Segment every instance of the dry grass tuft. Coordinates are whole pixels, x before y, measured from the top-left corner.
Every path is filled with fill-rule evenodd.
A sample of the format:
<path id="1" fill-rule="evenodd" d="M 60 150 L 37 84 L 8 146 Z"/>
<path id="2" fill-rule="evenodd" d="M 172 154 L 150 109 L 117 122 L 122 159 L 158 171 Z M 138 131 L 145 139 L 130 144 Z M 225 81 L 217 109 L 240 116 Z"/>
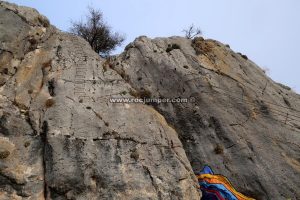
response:
<path id="1" fill-rule="evenodd" d="M 47 99 L 47 101 L 45 103 L 46 108 L 48 108 L 52 107 L 55 103 L 56 102 L 52 99 Z"/>
<path id="2" fill-rule="evenodd" d="M 215 153 L 218 154 L 223 154 L 224 153 L 224 149 L 222 145 L 218 144 L 217 144 L 214 150 Z"/>

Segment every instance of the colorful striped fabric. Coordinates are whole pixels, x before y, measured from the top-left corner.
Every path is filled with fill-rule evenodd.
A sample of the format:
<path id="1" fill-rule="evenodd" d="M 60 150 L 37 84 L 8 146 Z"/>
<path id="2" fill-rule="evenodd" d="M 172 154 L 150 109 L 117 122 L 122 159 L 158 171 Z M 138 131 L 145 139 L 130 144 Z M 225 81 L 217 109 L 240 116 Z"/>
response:
<path id="1" fill-rule="evenodd" d="M 255 199 L 247 197 L 240 193 L 236 191 L 232 185 L 226 177 L 221 175 L 215 175 L 210 167 L 206 166 L 202 169 L 202 170 L 198 176 L 199 185 L 202 192 L 202 199 L 200 200 L 255 200 Z"/>

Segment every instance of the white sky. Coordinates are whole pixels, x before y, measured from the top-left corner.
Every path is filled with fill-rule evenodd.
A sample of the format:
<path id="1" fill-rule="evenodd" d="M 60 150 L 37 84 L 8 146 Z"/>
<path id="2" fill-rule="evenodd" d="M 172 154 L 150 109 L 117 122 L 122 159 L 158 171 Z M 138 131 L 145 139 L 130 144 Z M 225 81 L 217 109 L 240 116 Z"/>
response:
<path id="1" fill-rule="evenodd" d="M 8 0 L 11 2 L 36 8 L 36 9 L 49 18 L 52 24 L 62 30 L 68 30 L 71 20 L 77 20 L 83 18 L 87 10 L 88 4 L 103 11 L 106 20 L 115 30 L 126 34 L 127 38 L 124 44 L 125 45 L 132 41 L 137 37 L 141 35 L 146 35 L 150 37 L 158 37 L 178 35 L 183 35 L 182 30 L 192 23 L 201 28 L 204 37 L 215 39 L 230 45 L 233 50 L 246 54 L 253 61 L 263 68 L 269 69 L 268 75 L 274 80 L 290 86 L 295 91 L 300 92 L 300 68 L 298 59 L 300 60 L 300 0 L 125 0 L 51 0 L 47 1 L 29 0 Z M 123 50 L 118 48 L 117 53 Z"/>

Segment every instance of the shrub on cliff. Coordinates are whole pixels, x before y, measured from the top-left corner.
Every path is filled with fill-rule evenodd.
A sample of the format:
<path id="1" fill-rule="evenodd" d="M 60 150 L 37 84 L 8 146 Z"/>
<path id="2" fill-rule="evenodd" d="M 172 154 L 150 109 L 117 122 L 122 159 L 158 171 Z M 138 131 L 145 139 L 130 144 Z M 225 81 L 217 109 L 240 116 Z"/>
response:
<path id="1" fill-rule="evenodd" d="M 82 37 L 89 42 L 89 43 L 94 50 L 99 54 L 103 56 L 107 55 L 118 46 L 120 46 L 124 40 L 125 38 L 121 34 L 117 33 L 113 33 L 110 26 L 109 27 L 103 19 L 103 15 L 101 11 L 89 7 L 89 13 L 87 14 L 85 22 L 80 21 L 74 22 L 72 22 L 72 26 L 70 30 L 72 33 Z"/>
<path id="2" fill-rule="evenodd" d="M 185 32 L 185 37 L 188 39 L 193 39 L 198 36 L 202 35 L 202 32 L 200 28 L 196 28 L 193 24 L 191 25 L 186 29 L 183 30 L 184 34 Z"/>

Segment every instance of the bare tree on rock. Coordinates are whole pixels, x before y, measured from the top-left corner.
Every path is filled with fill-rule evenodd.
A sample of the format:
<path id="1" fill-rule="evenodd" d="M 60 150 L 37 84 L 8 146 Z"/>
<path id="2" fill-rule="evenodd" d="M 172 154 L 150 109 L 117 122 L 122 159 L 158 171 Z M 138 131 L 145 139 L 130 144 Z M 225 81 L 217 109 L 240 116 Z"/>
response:
<path id="1" fill-rule="evenodd" d="M 118 46 L 120 46 L 125 39 L 125 37 L 119 33 L 113 33 L 110 26 L 109 27 L 103 19 L 103 15 L 101 11 L 93 8 L 89 7 L 89 12 L 87 16 L 86 17 L 86 21 L 84 22 L 80 21 L 74 22 L 72 22 L 72 26 L 70 30 L 71 32 L 72 33 L 82 37 L 83 38 L 88 41 L 91 46 L 95 51 L 96 52 L 102 56 L 106 56 L 113 50 Z"/>
<path id="2" fill-rule="evenodd" d="M 193 39 L 194 37 L 202 35 L 202 33 L 201 29 L 197 27 L 197 29 L 194 25 L 193 23 L 192 25 L 191 25 L 186 29 L 183 30 L 184 34 L 185 32 L 185 37 L 188 39 Z"/>

